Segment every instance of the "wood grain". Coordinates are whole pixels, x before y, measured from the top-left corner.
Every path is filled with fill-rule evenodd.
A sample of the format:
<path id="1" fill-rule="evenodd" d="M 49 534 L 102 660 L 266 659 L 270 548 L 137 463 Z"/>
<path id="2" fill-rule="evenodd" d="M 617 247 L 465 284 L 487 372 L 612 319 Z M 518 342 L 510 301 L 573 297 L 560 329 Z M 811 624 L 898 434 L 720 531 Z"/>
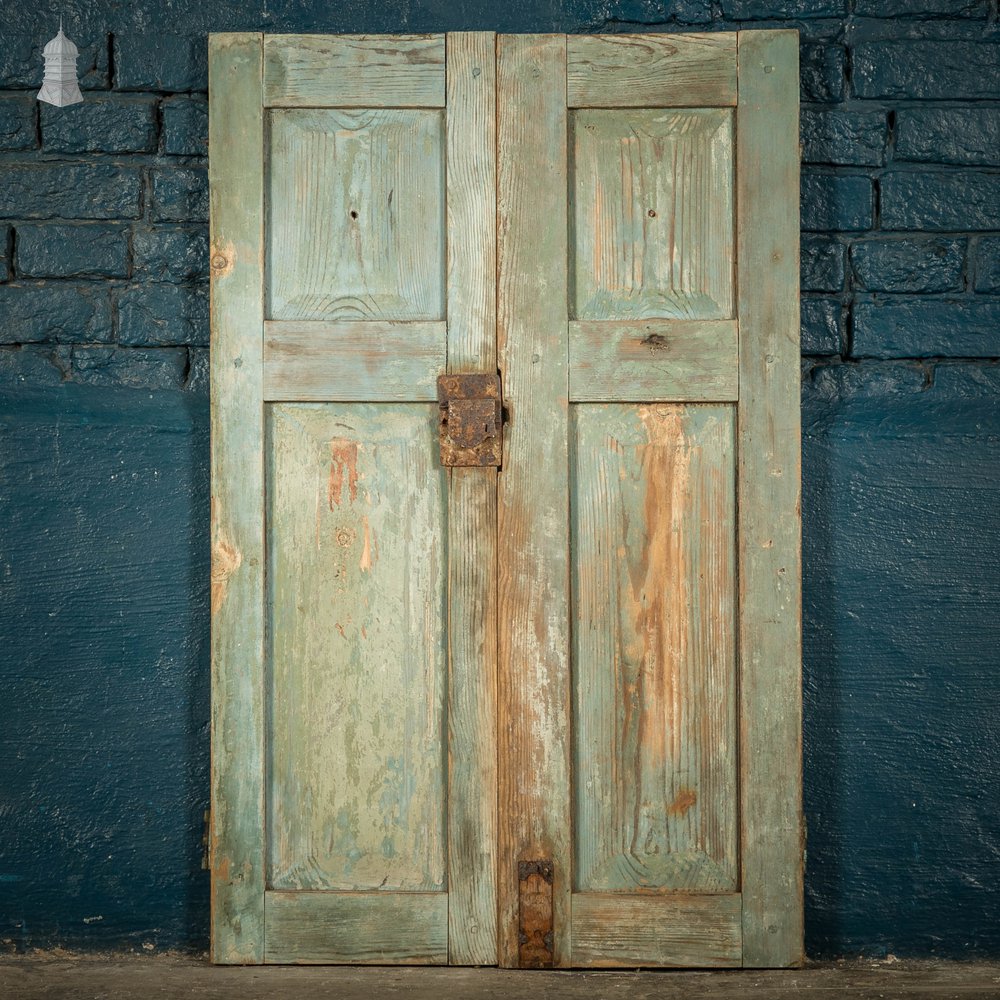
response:
<path id="1" fill-rule="evenodd" d="M 339 963 L 388 965 L 393 964 L 425 965 L 447 963 L 447 919 L 448 897 L 442 893 L 349 893 L 268 891 L 265 904 L 268 932 L 266 959 L 268 963 L 334 964 Z"/>
<path id="2" fill-rule="evenodd" d="M 689 966 L 706 968 L 739 966 L 741 958 L 740 898 L 739 894 L 706 896 L 680 894 L 660 897 L 611 895 L 584 893 L 573 896 L 573 964 L 582 967 L 652 966 L 671 967 Z"/>
<path id="3" fill-rule="evenodd" d="M 569 107 L 693 107 L 730 106 L 736 104 L 736 33 L 700 33 L 668 34 L 648 33 L 581 36 L 569 36 L 567 42 L 568 69 L 567 98 Z"/>
<path id="4" fill-rule="evenodd" d="M 269 761 L 268 802 L 269 886 L 280 889 L 444 890 L 446 874 L 445 810 L 446 604 L 446 548 L 445 471 L 436 464 L 436 407 L 428 404 L 326 404 L 272 404 L 267 411 L 267 553 L 269 660 Z"/>
<path id="5" fill-rule="evenodd" d="M 447 347 L 446 323 L 442 322 L 379 322 L 265 321 L 263 360 L 264 367 L 263 390 L 265 400 L 333 401 L 436 401 L 436 378 L 445 371 Z"/>
<path id="6" fill-rule="evenodd" d="M 572 407 L 571 488 L 572 615 L 574 712 L 573 725 L 575 890 L 621 892 L 676 890 L 729 893 L 737 888 L 736 756 L 734 407 L 730 406 L 591 404 Z"/>
<path id="7" fill-rule="evenodd" d="M 212 278 L 211 321 L 212 657 L 212 826 L 210 839 L 212 960 L 218 963 L 260 963 L 264 947 L 263 651 L 263 441 L 261 387 L 261 351 L 263 312 L 263 119 L 261 107 L 262 38 L 259 34 L 212 34 L 209 39 L 211 239 Z"/>
<path id="8" fill-rule="evenodd" d="M 648 318 L 717 319 L 733 316 L 733 162 L 732 112 L 718 109 L 652 110 L 581 110 L 572 114 L 573 179 L 572 192 L 574 287 L 571 297 L 577 320 Z"/>
<path id="9" fill-rule="evenodd" d="M 554 964 L 566 966 L 570 961 L 569 675 L 567 415 L 567 303 L 565 44 L 564 36 L 501 36 L 498 49 L 498 348 L 510 418 L 498 491 L 499 629 L 499 760 L 498 959 L 502 966 L 517 964 L 518 861 L 547 859 L 554 863 Z"/>
<path id="10" fill-rule="evenodd" d="M 448 492 L 449 613 L 448 624 L 449 676 L 448 952 L 451 965 L 496 964 L 496 703 L 497 639 L 496 592 L 496 469 L 450 469 Z M 495 160 L 496 106 L 495 37 L 494 33 L 451 33 L 447 37 L 447 109 L 448 371 L 496 372 L 496 179 Z"/>
<path id="11" fill-rule="evenodd" d="M 801 800 L 801 618 L 800 515 L 799 260 L 798 35 L 795 31 L 740 32 L 737 176 L 739 308 L 741 334 L 738 469 L 740 615 L 739 620 L 741 716 L 741 820 L 744 962 L 745 966 L 795 966 L 803 961 L 803 857 Z"/>
<path id="12" fill-rule="evenodd" d="M 264 41 L 264 101 L 268 107 L 442 107 L 445 103 L 445 37 L 439 35 L 268 35 Z"/>
<path id="13" fill-rule="evenodd" d="M 268 204 L 268 318 L 282 320 L 442 320 L 444 316 L 444 122 L 440 111 L 295 109 L 270 112 Z"/>
<path id="14" fill-rule="evenodd" d="M 738 397 L 739 371 L 738 326 L 735 320 L 642 320 L 638 321 L 578 321 L 569 323 L 570 400 L 575 401 L 666 402 L 680 401 L 705 402 L 735 401 Z"/>
<path id="15" fill-rule="evenodd" d="M 448 38 L 447 176 L 448 311 L 448 371 L 495 372 L 496 365 L 496 35 L 490 32 L 449 33 Z"/>

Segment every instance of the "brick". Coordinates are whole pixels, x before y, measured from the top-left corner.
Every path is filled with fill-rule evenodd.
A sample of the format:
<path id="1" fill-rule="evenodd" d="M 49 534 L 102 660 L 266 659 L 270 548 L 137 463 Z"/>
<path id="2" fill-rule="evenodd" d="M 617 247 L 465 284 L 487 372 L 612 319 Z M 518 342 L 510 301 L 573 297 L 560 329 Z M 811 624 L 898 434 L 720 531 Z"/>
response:
<path id="1" fill-rule="evenodd" d="M 801 180 L 801 226 L 804 231 L 844 231 L 869 229 L 873 224 L 873 192 L 871 179 L 863 176 L 816 173 L 803 173 Z"/>
<path id="2" fill-rule="evenodd" d="M 895 158 L 901 160 L 963 165 L 1000 165 L 1000 108 L 915 108 L 901 110 L 897 113 Z"/>
<path id="3" fill-rule="evenodd" d="M 974 259 L 974 287 L 977 292 L 995 292 L 1000 293 L 1000 237 L 990 237 L 979 240 Z"/>
<path id="4" fill-rule="evenodd" d="M 841 302 L 837 299 L 829 298 L 804 297 L 801 302 L 801 353 L 805 355 L 836 355 L 842 352 L 841 324 L 842 310 Z"/>
<path id="5" fill-rule="evenodd" d="M 758 0 L 722 0 L 722 10 L 725 17 L 731 20 L 754 20 L 793 19 L 823 17 L 842 17 L 847 15 L 847 0 L 769 0 L 763 3 Z"/>
<path id="6" fill-rule="evenodd" d="M 109 296 L 107 288 L 101 285 L 79 286 L 38 283 L 0 285 L 0 343 L 8 344 L 54 342 L 99 342 L 112 340 L 112 328 Z"/>
<path id="7" fill-rule="evenodd" d="M 164 153 L 172 155 L 207 156 L 208 126 L 208 116 L 207 101 L 195 98 L 177 98 L 164 102 L 162 110 L 164 139 Z"/>
<path id="8" fill-rule="evenodd" d="M 18 225 L 16 232 L 16 266 L 18 275 L 28 277 L 125 277 L 128 273 L 128 231 L 125 227 L 87 224 L 69 225 Z"/>
<path id="9" fill-rule="evenodd" d="M 967 170 L 944 172 L 888 172 L 881 178 L 881 215 L 883 228 L 893 230 L 976 231 L 1000 229 L 1000 174 Z"/>
<path id="10" fill-rule="evenodd" d="M 971 296 L 949 299 L 896 296 L 856 301 L 854 306 L 853 343 L 852 353 L 858 357 L 890 358 L 897 357 L 1000 357 L 1000 301 Z"/>
<path id="11" fill-rule="evenodd" d="M 846 249 L 844 244 L 828 237 L 804 235 L 801 240 L 800 259 L 801 286 L 803 290 L 814 291 L 839 291 L 844 287 Z"/>
<path id="12" fill-rule="evenodd" d="M 122 291 L 118 297 L 118 343 L 125 345 L 145 346 L 162 345 L 182 345 L 207 346 L 209 341 L 208 304 L 207 291 L 203 288 L 194 288 L 170 284 L 146 284 Z"/>
<path id="13" fill-rule="evenodd" d="M 936 293 L 962 290 L 964 283 L 963 274 L 966 244 L 964 239 L 924 239 L 867 240 L 854 243 L 850 252 L 853 275 L 857 286 L 871 291 Z"/>
<path id="14" fill-rule="evenodd" d="M 36 101 L 34 97 L 5 95 L 0 98 L 0 150 L 9 151 L 21 151 L 36 148 L 35 111 Z"/>
<path id="15" fill-rule="evenodd" d="M 133 235 L 133 258 L 136 277 L 156 281 L 179 282 L 208 278 L 208 234 L 205 227 L 159 227 L 148 230 L 136 230 Z"/>
<path id="16" fill-rule="evenodd" d="M 187 366 L 187 352 L 183 347 L 163 348 L 73 346 L 69 378 L 74 382 L 93 385 L 149 389 L 178 389 L 185 386 Z"/>
<path id="17" fill-rule="evenodd" d="M 27 385 L 32 387 L 58 385 L 63 382 L 65 369 L 69 367 L 71 347 L 66 346 L 26 344 L 20 346 L 0 346 L 0 386 L 6 387 Z"/>
<path id="18" fill-rule="evenodd" d="M 803 162 L 845 165 L 878 166 L 883 163 L 887 134 L 887 122 L 885 113 L 802 110 L 800 117 L 800 137 L 803 147 Z"/>
<path id="19" fill-rule="evenodd" d="M 189 367 L 185 389 L 201 395 L 208 395 L 210 386 L 210 351 L 206 348 L 193 348 L 188 348 Z"/>
<path id="20" fill-rule="evenodd" d="M 871 98 L 914 98 L 947 99 L 992 98 L 1000 91 L 1000 46 L 995 43 L 963 40 L 884 40 L 858 44 L 853 51 L 853 85 L 856 96 Z"/>
<path id="21" fill-rule="evenodd" d="M 10 225 L 0 225 L 0 281 L 7 281 L 10 276 L 10 251 L 12 232 Z"/>
<path id="22" fill-rule="evenodd" d="M 697 24 L 712 22 L 712 9 L 711 0 L 673 0 L 666 4 L 661 0 L 610 0 L 612 2 L 597 4 L 594 16 L 586 21 L 591 30 L 599 30 L 610 21 L 620 24 L 661 24 L 668 20 L 683 23 Z"/>
<path id="23" fill-rule="evenodd" d="M 985 17 L 988 12 L 988 0 L 856 0 L 854 13 L 859 16 L 881 18 L 914 17 L 921 18 L 950 17 Z"/>
<path id="24" fill-rule="evenodd" d="M 82 103 L 63 109 L 41 103 L 41 124 L 42 146 L 45 151 L 74 153 L 82 152 L 128 153 L 156 151 L 157 129 L 155 100 L 151 98 L 88 98 Z"/>
<path id="25" fill-rule="evenodd" d="M 844 46 L 807 42 L 800 45 L 800 87 L 802 100 L 820 102 L 838 102 L 843 99 L 844 93 L 846 50 Z"/>
<path id="26" fill-rule="evenodd" d="M 141 34 L 116 34 L 114 42 L 115 54 L 115 90 L 147 90 L 172 92 L 207 91 L 207 50 L 205 37 L 192 37 L 151 31 Z"/>
<path id="27" fill-rule="evenodd" d="M 5 31 L 0 49 L 0 89 L 39 89 L 41 82 L 43 67 L 43 47 L 54 34 L 13 32 Z M 108 49 L 107 36 L 102 33 L 85 36 L 71 36 L 78 48 L 77 73 L 81 89 L 85 90 L 106 88 L 109 84 L 108 73 Z"/>
<path id="28" fill-rule="evenodd" d="M 141 209 L 141 177 L 138 170 L 102 164 L 70 164 L 43 163 L 31 165 L 0 165 L 0 218 L 25 218 L 108 219 L 138 217 Z"/>
<path id="29" fill-rule="evenodd" d="M 173 170 L 159 170 L 154 173 L 153 182 L 153 197 L 152 216 L 155 221 L 208 221 L 208 196 L 207 173 L 204 169 L 186 168 Z"/>

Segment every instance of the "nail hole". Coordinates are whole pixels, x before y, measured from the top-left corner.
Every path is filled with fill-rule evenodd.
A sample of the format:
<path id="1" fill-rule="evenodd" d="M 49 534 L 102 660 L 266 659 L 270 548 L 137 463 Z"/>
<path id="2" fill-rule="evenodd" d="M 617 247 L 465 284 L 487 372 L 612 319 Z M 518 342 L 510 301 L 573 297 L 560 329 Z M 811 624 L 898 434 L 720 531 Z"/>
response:
<path id="1" fill-rule="evenodd" d="M 656 217 L 656 213 L 653 209 L 649 209 L 647 213 L 648 217 L 650 218 L 654 218 Z"/>
<path id="2" fill-rule="evenodd" d="M 351 210 L 350 212 L 350 216 L 353 220 L 358 218 L 358 212 L 355 210 Z"/>

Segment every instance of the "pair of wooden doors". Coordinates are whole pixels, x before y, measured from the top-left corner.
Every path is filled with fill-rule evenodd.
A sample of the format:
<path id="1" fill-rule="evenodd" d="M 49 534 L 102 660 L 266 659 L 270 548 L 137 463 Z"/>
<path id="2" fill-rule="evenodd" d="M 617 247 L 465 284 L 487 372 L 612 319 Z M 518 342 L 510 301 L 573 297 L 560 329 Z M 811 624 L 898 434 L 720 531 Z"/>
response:
<path id="1" fill-rule="evenodd" d="M 213 35 L 210 42 L 212 265 L 213 684 L 212 945 L 215 961 L 499 964 L 505 966 L 785 966 L 801 960 L 797 33 L 764 31 L 716 35 L 498 36 L 488 33 L 388 37 Z M 501 468 L 441 465 L 437 378 L 467 372 L 500 376 L 504 418 Z"/>

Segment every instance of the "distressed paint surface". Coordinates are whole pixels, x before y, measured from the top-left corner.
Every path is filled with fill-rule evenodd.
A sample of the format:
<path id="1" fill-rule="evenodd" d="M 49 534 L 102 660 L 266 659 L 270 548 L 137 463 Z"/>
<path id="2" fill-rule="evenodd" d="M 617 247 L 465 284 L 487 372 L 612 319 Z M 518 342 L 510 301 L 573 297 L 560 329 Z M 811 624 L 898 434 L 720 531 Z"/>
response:
<path id="1" fill-rule="evenodd" d="M 267 486 L 269 649 L 269 884 L 275 888 L 323 889 L 442 890 L 445 883 L 445 805 L 446 566 L 445 475 L 435 462 L 436 410 L 425 404 L 275 404 L 268 408 Z"/>
<path id="2" fill-rule="evenodd" d="M 572 408 L 571 492 L 573 573 L 574 803 L 575 890 L 627 892 L 683 889 L 704 892 L 732 891 L 737 887 L 736 758 L 734 409 L 729 406 L 685 405 L 662 406 L 579 405 Z"/>
<path id="3" fill-rule="evenodd" d="M 436 378 L 444 371 L 447 346 L 447 330 L 445 322 L 377 322 L 267 321 L 264 326 L 263 365 L 263 393 L 266 400 L 329 401 L 430 401 L 436 400 Z"/>
<path id="4" fill-rule="evenodd" d="M 449 667 L 448 960 L 453 964 L 494 964 L 497 960 L 496 872 L 497 868 L 497 656 L 496 469 L 458 467 L 448 471 L 449 549 Z M 448 371 L 496 373 L 496 35 L 484 32 L 447 36 L 447 111 Z"/>
<path id="5" fill-rule="evenodd" d="M 222 963 L 260 962 L 263 948 L 264 831 L 263 770 L 264 766 L 263 431 L 261 406 L 263 298 L 263 147 L 261 103 L 261 36 L 250 34 L 215 35 L 209 55 L 212 75 L 211 138 L 217 150 L 212 162 L 211 239 L 215 261 L 212 292 L 212 402 L 211 501 L 212 803 L 209 843 L 212 901 L 211 949 L 213 960 Z"/>
<path id="6" fill-rule="evenodd" d="M 570 322 L 569 327 L 570 400 L 575 401 L 664 402 L 677 401 L 732 401 L 738 398 L 739 366 L 738 324 L 733 320 L 598 320 Z"/>
<path id="7" fill-rule="evenodd" d="M 264 899 L 268 933 L 265 955 L 266 962 L 313 964 L 324 963 L 428 965 L 447 962 L 448 897 L 441 893 L 334 893 L 269 891 Z"/>
<path id="8" fill-rule="evenodd" d="M 283 320 L 438 320 L 444 318 L 444 122 L 440 111 L 400 109 L 346 111 L 323 109 L 292 109 L 270 111 L 267 246 L 268 318 Z"/>
<path id="9" fill-rule="evenodd" d="M 264 94 L 266 106 L 295 107 L 442 107 L 445 102 L 445 35 L 372 35 L 270 35 L 265 38 Z"/>
<path id="10" fill-rule="evenodd" d="M 567 102 L 569 107 L 678 107 L 735 105 L 736 101 L 736 33 L 693 33 L 664 35 L 658 33 L 570 36 L 567 40 Z"/>
<path id="11" fill-rule="evenodd" d="M 573 896 L 574 939 L 573 964 L 582 967 L 660 966 L 665 967 L 730 967 L 740 964 L 742 948 L 740 895 L 699 895 L 683 893 L 657 897 L 582 893 Z"/>
<path id="12" fill-rule="evenodd" d="M 737 184 L 741 347 L 738 416 L 738 533 L 740 696 L 741 701 L 740 784 L 744 966 L 795 966 L 803 961 L 803 889 L 804 831 L 801 808 L 801 571 L 798 242 L 799 158 L 797 139 L 798 34 L 791 30 L 740 33 Z"/>
<path id="13" fill-rule="evenodd" d="M 567 316 L 565 39 L 558 36 L 502 36 L 498 41 L 498 354 L 511 416 L 498 491 L 498 563 L 499 567 L 498 818 L 498 961 L 505 966 L 518 964 L 518 862 L 545 859 L 553 864 L 554 964 L 565 965 L 570 961 L 569 652 L 567 419 L 568 415 Z"/>
<path id="14" fill-rule="evenodd" d="M 718 109 L 670 110 L 649 109 L 635 110 L 579 110 L 571 114 L 573 162 L 572 181 L 573 316 L 581 320 L 663 318 L 716 319 L 732 317 L 733 287 L 733 148 L 731 111 Z"/>

